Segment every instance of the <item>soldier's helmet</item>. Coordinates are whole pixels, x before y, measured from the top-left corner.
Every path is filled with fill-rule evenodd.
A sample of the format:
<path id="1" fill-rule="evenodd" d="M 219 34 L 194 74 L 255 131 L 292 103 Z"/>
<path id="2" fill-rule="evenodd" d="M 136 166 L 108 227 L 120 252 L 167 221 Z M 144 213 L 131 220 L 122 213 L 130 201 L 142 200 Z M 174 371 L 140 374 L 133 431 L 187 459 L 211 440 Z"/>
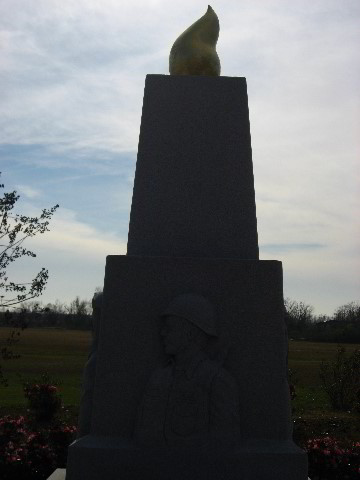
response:
<path id="1" fill-rule="evenodd" d="M 165 317 L 171 315 L 177 316 L 187 320 L 199 328 L 209 336 L 217 337 L 218 335 L 216 327 L 216 317 L 214 309 L 211 303 L 207 299 L 200 295 L 196 294 L 183 294 L 174 298 L 170 303 L 166 310 L 162 313 L 161 317 Z"/>

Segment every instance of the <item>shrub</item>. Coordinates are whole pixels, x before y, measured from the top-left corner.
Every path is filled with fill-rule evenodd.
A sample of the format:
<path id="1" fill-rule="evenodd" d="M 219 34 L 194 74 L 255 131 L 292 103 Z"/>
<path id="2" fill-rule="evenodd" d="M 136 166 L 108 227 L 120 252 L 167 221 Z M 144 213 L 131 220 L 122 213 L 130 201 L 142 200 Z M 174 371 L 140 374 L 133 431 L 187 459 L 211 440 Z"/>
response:
<path id="1" fill-rule="evenodd" d="M 320 375 L 323 387 L 329 397 L 332 407 L 337 410 L 348 410 L 355 409 L 359 411 L 360 405 L 360 349 L 355 350 L 351 355 L 347 356 L 344 347 L 339 346 L 336 357 L 334 361 L 322 362 L 320 369 Z"/>
<path id="2" fill-rule="evenodd" d="M 41 377 L 40 381 L 34 383 L 26 382 L 23 387 L 24 391 L 24 395 L 28 402 L 28 408 L 34 416 L 37 421 L 44 422 L 48 422 L 52 421 L 59 410 L 61 406 L 61 398 L 58 394 L 58 387 L 52 383 L 48 375 L 44 373 Z"/>
<path id="3" fill-rule="evenodd" d="M 346 446 L 340 446 L 338 439 L 330 437 L 325 437 L 321 438 L 314 438 L 307 441 L 305 447 L 308 454 L 309 464 L 309 477 L 313 480 L 358 480 L 360 475 L 360 442 L 351 443 Z"/>
<path id="4" fill-rule="evenodd" d="M 18 480 L 25 479 L 32 480 L 46 478 L 54 469 L 56 465 L 55 455 L 51 448 L 47 443 L 45 437 L 39 433 L 29 431 L 25 423 L 24 417 L 14 418 L 7 416 L 0 419 L 0 471 L 2 480 Z"/>
<path id="5" fill-rule="evenodd" d="M 77 429 L 75 426 L 71 426 L 63 424 L 49 430 L 48 434 L 49 442 L 53 447 L 54 453 L 56 454 L 57 464 L 57 468 L 66 468 L 67 452 L 68 446 L 75 440 Z"/>
<path id="6" fill-rule="evenodd" d="M 23 417 L 13 418 L 8 415 L 0 419 L 0 478 L 3 480 L 40 480 L 47 479 L 50 474 L 57 468 L 65 467 L 66 463 L 67 447 L 74 440 L 76 431 L 75 427 L 61 424 L 50 428 L 45 428 L 34 431 L 33 426 Z"/>

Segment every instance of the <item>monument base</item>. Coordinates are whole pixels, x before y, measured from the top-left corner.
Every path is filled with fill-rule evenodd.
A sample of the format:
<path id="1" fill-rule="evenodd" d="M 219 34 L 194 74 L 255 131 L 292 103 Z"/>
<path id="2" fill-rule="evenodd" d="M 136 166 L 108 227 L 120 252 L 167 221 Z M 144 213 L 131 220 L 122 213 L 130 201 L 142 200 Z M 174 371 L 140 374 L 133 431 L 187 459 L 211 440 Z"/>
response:
<path id="1" fill-rule="evenodd" d="M 66 476 L 66 469 L 58 469 L 53 472 L 53 474 L 47 479 L 50 480 L 65 480 Z M 311 480 L 309 476 L 308 479 L 309 480 Z"/>
<path id="2" fill-rule="evenodd" d="M 102 315 L 97 355 L 96 376 L 93 402 L 91 434 L 102 436 L 119 436 L 123 438 L 132 438 L 138 410 L 146 385 L 153 371 L 168 362 L 160 333 L 162 326 L 161 315 L 175 297 L 182 294 L 194 293 L 202 295 L 209 300 L 216 310 L 218 332 L 225 345 L 220 344 L 219 353 L 224 355 L 223 366 L 236 380 L 240 390 L 239 411 L 242 438 L 286 439 L 291 437 L 290 400 L 287 378 L 287 337 L 285 329 L 281 262 L 273 261 L 199 258 L 108 256 L 106 267 Z"/>
<path id="3" fill-rule="evenodd" d="M 89 435 L 74 442 L 69 448 L 68 465 L 66 480 L 78 480 L 83 477 L 89 480 L 192 480 L 305 480 L 307 476 L 307 458 L 305 452 L 291 442 L 255 441 L 232 447 L 226 450 L 200 448 L 194 449 L 185 448 L 181 449 L 163 448 L 140 448 L 130 441 L 116 437 L 105 437 Z"/>
<path id="4" fill-rule="evenodd" d="M 281 262 L 272 261 L 200 258 L 109 256 L 107 260 L 100 331 L 97 353 L 96 374 L 91 417 L 91 435 L 82 437 L 69 447 L 66 480 L 307 480 L 307 455 L 291 441 L 291 420 L 289 386 L 287 380 L 287 337 L 284 322 L 284 315 Z M 152 448 L 137 446 L 133 441 L 139 406 L 144 394 L 144 388 L 154 371 L 166 364 L 160 332 L 162 327 L 161 315 L 173 299 L 180 295 L 190 293 L 200 294 L 209 300 L 216 310 L 218 320 L 219 346 L 215 342 L 214 350 L 209 352 L 236 381 L 239 387 L 239 434 L 241 438 L 226 448 L 171 446 Z"/>

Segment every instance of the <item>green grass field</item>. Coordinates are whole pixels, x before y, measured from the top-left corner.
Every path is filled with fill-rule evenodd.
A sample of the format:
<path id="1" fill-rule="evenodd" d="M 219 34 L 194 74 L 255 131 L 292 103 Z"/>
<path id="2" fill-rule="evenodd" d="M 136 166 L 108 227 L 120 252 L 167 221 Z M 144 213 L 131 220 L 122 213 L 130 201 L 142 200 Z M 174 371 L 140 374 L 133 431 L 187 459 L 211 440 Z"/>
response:
<path id="1" fill-rule="evenodd" d="M 46 372 L 54 379 L 60 382 L 60 388 L 64 405 L 78 405 L 80 399 L 82 371 L 86 361 L 92 335 L 87 331 L 80 331 L 49 329 L 28 329 L 22 332 L 20 342 L 13 349 L 14 353 L 18 353 L 21 357 L 2 362 L 4 372 L 9 380 L 9 387 L 0 387 L 0 406 L 3 412 L 6 407 L 12 407 L 25 405 L 22 389 L 22 381 L 30 380 Z M 0 344 L 3 344 L 9 333 L 9 329 L 0 327 Z"/>
<path id="2" fill-rule="evenodd" d="M 25 404 L 22 389 L 22 381 L 30 380 L 46 372 L 54 379 L 60 382 L 60 389 L 64 404 L 76 409 L 80 401 L 82 372 L 86 361 L 92 335 L 87 331 L 48 329 L 27 329 L 21 335 L 21 340 L 14 348 L 14 352 L 19 354 L 20 358 L 2 362 L 5 373 L 9 379 L 9 387 L 0 387 L 0 411 L 1 415 L 24 408 Z M 326 414 L 333 415 L 326 395 L 322 389 L 319 374 L 319 368 L 322 360 L 329 360 L 335 357 L 338 346 L 334 343 L 321 343 L 289 341 L 289 366 L 295 373 L 295 380 L 297 396 L 293 403 L 294 410 L 298 416 L 303 414 L 317 416 Z M 0 345 L 7 337 L 10 329 L 0 328 Z M 347 344 L 346 349 L 349 353 L 360 346 L 359 344 Z M 336 412 L 337 417 L 349 414 Z M 355 416 L 354 420 L 359 421 L 359 416 Z"/>

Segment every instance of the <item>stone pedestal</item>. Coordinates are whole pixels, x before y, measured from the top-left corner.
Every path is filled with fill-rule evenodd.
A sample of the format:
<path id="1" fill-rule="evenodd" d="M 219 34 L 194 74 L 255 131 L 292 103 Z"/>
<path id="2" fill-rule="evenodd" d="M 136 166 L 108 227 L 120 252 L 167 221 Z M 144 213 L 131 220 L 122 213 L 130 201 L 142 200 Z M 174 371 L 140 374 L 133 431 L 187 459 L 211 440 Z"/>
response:
<path id="1" fill-rule="evenodd" d="M 130 224 L 127 256 L 108 256 L 106 266 L 102 316 L 98 344 L 90 433 L 72 444 L 69 449 L 67 480 L 139 480 L 239 480 L 305 480 L 307 476 L 306 454 L 292 443 L 289 389 L 287 378 L 287 337 L 285 329 L 281 262 L 258 260 L 258 249 L 249 121 L 245 78 L 152 76 L 147 76 Z M 200 446 L 175 447 L 164 446 L 153 448 L 141 446 L 133 440 L 139 405 L 143 397 L 149 377 L 167 361 L 160 333 L 162 321 L 160 315 L 174 298 L 183 294 L 196 294 L 206 298 L 215 308 L 219 338 L 208 341 L 206 356 L 220 364 L 236 383 L 239 393 L 238 412 L 239 428 L 228 443 L 205 442 Z"/>
<path id="2" fill-rule="evenodd" d="M 289 391 L 286 368 L 287 341 L 283 318 L 282 271 L 281 262 L 223 259 L 202 259 L 192 258 L 109 256 L 107 260 L 104 291 L 104 305 L 98 353 L 97 372 L 93 405 L 92 432 L 96 435 L 113 435 L 131 439 L 137 410 L 147 381 L 153 369 L 166 362 L 160 335 L 161 314 L 172 299 L 179 294 L 192 292 L 202 294 L 211 301 L 216 310 L 219 331 L 227 350 L 224 366 L 237 380 L 240 392 L 240 414 L 241 432 L 245 438 L 255 438 L 286 439 L 290 437 Z"/>
<path id="3" fill-rule="evenodd" d="M 92 435 L 81 438 L 73 447 L 69 457 L 67 480 L 83 478 L 90 480 L 186 480 L 190 479 L 207 480 L 307 480 L 307 467 L 305 459 L 305 453 L 291 442 L 274 442 L 266 441 L 246 443 L 226 450 L 211 449 L 161 448 L 141 449 L 127 440 L 116 437 L 101 437 Z M 86 470 L 86 477 L 81 476 Z"/>
<path id="4" fill-rule="evenodd" d="M 64 469 L 56 469 L 53 474 L 47 479 L 49 480 L 65 480 L 66 476 L 66 470 Z M 308 476 L 308 480 L 312 480 L 309 478 Z"/>

